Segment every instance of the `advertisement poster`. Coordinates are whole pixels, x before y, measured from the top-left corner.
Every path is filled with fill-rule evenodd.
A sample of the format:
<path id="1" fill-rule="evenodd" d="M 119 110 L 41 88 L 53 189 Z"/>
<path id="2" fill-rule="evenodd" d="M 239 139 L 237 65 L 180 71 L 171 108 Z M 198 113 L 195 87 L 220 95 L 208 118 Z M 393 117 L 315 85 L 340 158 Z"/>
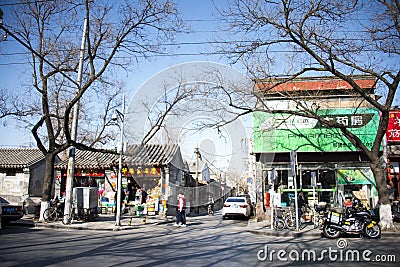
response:
<path id="1" fill-rule="evenodd" d="M 254 148 L 255 152 L 287 152 L 294 150 L 301 152 L 325 152 L 356 151 L 355 147 L 343 136 L 339 129 L 333 129 L 325 127 L 315 119 L 292 115 L 284 114 L 272 114 L 264 112 L 258 112 L 253 115 L 254 131 Z M 334 109 L 318 110 L 318 115 L 323 117 L 328 120 L 333 120 L 345 126 L 354 134 L 358 136 L 367 147 L 371 148 L 378 128 L 379 118 L 379 114 L 376 109 L 368 108 L 359 108 L 357 109 Z"/>
<path id="2" fill-rule="evenodd" d="M 388 142 L 400 142 L 400 111 L 391 111 L 389 114 L 389 121 L 387 131 L 386 133 Z"/>
<path id="3" fill-rule="evenodd" d="M 356 184 L 360 185 L 367 184 L 371 184 L 376 185 L 374 176 L 373 175 L 372 171 L 368 168 L 364 169 L 357 169 L 339 170 L 337 171 L 338 177 L 338 184 L 341 185 L 345 185 Z"/>

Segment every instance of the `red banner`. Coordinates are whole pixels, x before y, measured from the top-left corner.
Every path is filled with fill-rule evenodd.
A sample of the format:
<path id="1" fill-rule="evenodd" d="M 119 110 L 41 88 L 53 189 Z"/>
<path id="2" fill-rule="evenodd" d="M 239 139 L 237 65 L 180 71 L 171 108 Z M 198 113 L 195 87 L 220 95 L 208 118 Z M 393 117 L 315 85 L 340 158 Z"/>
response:
<path id="1" fill-rule="evenodd" d="M 102 169 L 75 169 L 74 177 L 80 176 L 95 177 L 103 177 L 104 175 L 104 170 Z M 63 176 L 67 176 L 67 175 L 66 171 L 63 175 Z"/>
<path id="2" fill-rule="evenodd" d="M 386 133 L 388 142 L 400 142 L 400 111 L 390 111 L 389 116 L 389 121 L 387 131 Z"/>

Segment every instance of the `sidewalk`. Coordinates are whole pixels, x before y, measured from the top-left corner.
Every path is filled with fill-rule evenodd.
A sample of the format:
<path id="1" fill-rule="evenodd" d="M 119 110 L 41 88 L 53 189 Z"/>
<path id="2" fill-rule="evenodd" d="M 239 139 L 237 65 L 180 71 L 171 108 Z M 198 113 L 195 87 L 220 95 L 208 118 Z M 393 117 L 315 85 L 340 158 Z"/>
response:
<path id="1" fill-rule="evenodd" d="M 266 221 L 260 222 L 255 221 L 257 220 L 251 219 L 248 223 L 248 232 L 255 234 L 268 236 L 285 237 L 323 237 L 322 229 L 315 229 L 312 224 L 307 225 L 302 229 L 298 231 L 294 231 L 286 229 L 279 231 L 271 229 L 271 223 Z M 381 236 L 383 237 L 387 236 L 388 237 L 397 236 L 395 237 L 400 237 L 400 223 L 394 222 L 395 230 L 389 231 L 382 231 Z"/>
<path id="2" fill-rule="evenodd" d="M 169 216 L 166 218 L 160 215 L 150 216 L 137 217 L 123 216 L 121 219 L 121 225 L 116 227 L 115 222 L 115 218 L 114 214 L 100 214 L 94 221 L 86 222 L 79 221 L 75 221 L 71 224 L 65 225 L 61 221 L 51 222 L 52 223 L 41 222 L 28 215 L 24 216 L 21 220 L 16 221 L 11 224 L 16 225 L 22 225 L 30 227 L 41 228 L 58 228 L 80 230 L 90 230 L 111 231 L 115 231 L 135 229 L 143 227 L 147 225 L 156 225 L 161 224 L 172 223 L 175 221 L 175 217 Z"/>

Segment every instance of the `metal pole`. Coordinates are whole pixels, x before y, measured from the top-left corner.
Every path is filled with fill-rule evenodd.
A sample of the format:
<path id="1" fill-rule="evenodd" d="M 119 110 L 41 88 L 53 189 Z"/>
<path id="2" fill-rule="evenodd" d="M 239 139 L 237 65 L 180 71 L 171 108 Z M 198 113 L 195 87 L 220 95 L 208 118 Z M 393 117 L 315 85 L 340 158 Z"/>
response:
<path id="1" fill-rule="evenodd" d="M 120 227 L 121 223 L 120 221 L 121 217 L 121 207 L 122 203 L 121 199 L 122 187 L 122 167 L 123 147 L 123 139 L 124 123 L 124 119 L 125 99 L 124 95 L 123 93 L 122 100 L 122 115 L 120 116 L 121 122 L 120 137 L 120 141 L 119 162 L 118 172 L 117 185 L 117 205 L 116 218 L 115 225 Z"/>
<path id="2" fill-rule="evenodd" d="M 198 175 L 199 167 L 199 149 L 197 145 L 195 149 L 196 157 L 196 179 L 195 196 L 195 203 L 196 207 L 195 210 L 198 215 L 199 213 L 199 192 L 198 188 L 199 184 L 199 173 Z"/>
<path id="3" fill-rule="evenodd" d="M 295 174 L 294 179 L 295 196 L 295 212 L 296 220 L 295 218 L 296 226 L 296 231 L 299 231 L 299 217 L 298 204 L 298 200 L 297 183 L 297 174 Z"/>
<path id="4" fill-rule="evenodd" d="M 66 188 L 65 205 L 64 210 L 64 214 L 69 214 L 71 213 L 73 185 L 74 172 L 75 158 L 75 148 L 73 145 L 69 150 L 69 156 L 67 172 Z M 86 39 L 87 19 L 84 19 L 84 26 L 83 30 L 81 46 L 80 51 L 80 57 L 78 71 L 77 82 L 78 86 L 77 91 L 81 90 L 82 75 L 84 55 Z M 79 100 L 74 106 L 73 118 L 71 130 L 71 140 L 76 141 L 78 123 L 79 109 Z M 64 216 L 64 223 L 69 223 L 69 216 Z"/>

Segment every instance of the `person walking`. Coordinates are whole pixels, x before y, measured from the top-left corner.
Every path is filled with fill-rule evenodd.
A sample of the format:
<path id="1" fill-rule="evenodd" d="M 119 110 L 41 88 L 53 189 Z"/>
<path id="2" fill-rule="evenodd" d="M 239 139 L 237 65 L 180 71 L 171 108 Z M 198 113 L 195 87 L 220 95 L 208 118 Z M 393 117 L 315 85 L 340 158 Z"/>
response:
<path id="1" fill-rule="evenodd" d="M 176 217 L 176 221 L 174 225 L 175 226 L 179 226 L 186 227 L 186 211 L 185 213 L 186 207 L 186 200 L 183 194 L 179 194 L 178 197 L 177 212 Z"/>

